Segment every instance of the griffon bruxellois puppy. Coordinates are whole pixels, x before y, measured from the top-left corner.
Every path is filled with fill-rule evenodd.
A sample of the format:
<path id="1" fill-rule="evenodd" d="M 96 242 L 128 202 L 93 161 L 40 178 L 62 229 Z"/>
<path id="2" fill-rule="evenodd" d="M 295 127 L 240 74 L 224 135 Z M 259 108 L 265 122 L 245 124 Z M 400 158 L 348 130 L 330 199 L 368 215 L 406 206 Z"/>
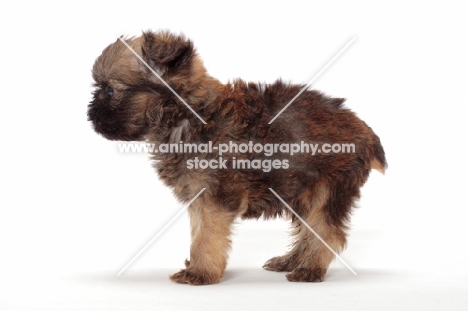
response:
<path id="1" fill-rule="evenodd" d="M 123 39 L 143 60 L 138 59 L 120 39 L 108 46 L 97 59 L 92 70 L 95 85 L 94 98 L 88 106 L 88 118 L 97 132 L 109 140 L 152 142 L 159 145 L 206 144 L 213 146 L 228 145 L 229 149 L 220 157 L 217 151 L 193 150 L 186 152 L 153 152 L 154 167 L 165 184 L 171 187 L 179 201 L 187 203 L 204 188 L 203 192 L 189 207 L 191 234 L 190 260 L 185 261 L 186 268 L 170 277 L 175 282 L 197 285 L 219 283 L 227 265 L 231 228 L 236 218 L 262 218 L 286 217 L 291 219 L 295 241 L 291 249 L 285 255 L 269 259 L 263 267 L 268 270 L 289 272 L 286 276 L 289 281 L 322 282 L 334 255 L 301 221 L 305 221 L 336 253 L 345 247 L 347 225 L 354 203 L 360 197 L 360 188 L 366 181 L 372 168 L 384 173 L 386 166 L 385 154 L 379 139 L 369 126 L 343 105 L 345 99 L 328 97 L 315 90 L 306 90 L 270 124 L 269 123 L 291 99 L 299 93 L 304 85 L 292 85 L 279 80 L 272 84 L 247 83 L 241 80 L 223 84 L 208 74 L 191 41 L 183 36 L 164 31 L 156 32 L 147 31 L 140 37 Z M 241 152 L 232 146 L 254 146 L 275 147 L 274 155 L 258 152 Z M 330 146 L 344 145 L 353 146 L 353 152 L 330 152 Z M 298 215 L 293 214 L 270 190 L 274 190 Z M 293 154 L 291 144 L 300 145 L 304 152 Z M 308 143 L 316 143 L 320 150 L 312 155 Z M 194 166 L 194 159 L 207 161 L 204 166 Z M 158 74 L 170 87 L 166 86 L 154 73 Z M 191 110 L 174 93 L 179 95 Z"/>

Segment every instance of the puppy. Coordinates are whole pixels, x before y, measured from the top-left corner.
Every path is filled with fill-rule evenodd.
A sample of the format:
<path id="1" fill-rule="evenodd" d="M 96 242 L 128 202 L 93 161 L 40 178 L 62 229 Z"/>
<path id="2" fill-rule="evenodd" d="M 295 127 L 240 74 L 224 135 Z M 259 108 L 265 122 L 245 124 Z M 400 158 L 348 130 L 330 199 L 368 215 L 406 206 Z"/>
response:
<path id="1" fill-rule="evenodd" d="M 285 255 L 268 260 L 263 267 L 268 270 L 289 272 L 286 276 L 289 281 L 322 282 L 334 255 L 301 221 L 305 222 L 337 253 L 345 247 L 347 226 L 354 202 L 360 197 L 360 188 L 368 178 L 371 168 L 383 173 L 387 165 L 384 152 L 379 139 L 370 128 L 352 112 L 343 106 L 344 99 L 328 97 L 317 91 L 306 90 L 270 124 L 269 123 L 291 99 L 299 93 L 304 85 L 290 85 L 279 80 L 272 84 L 255 84 L 238 80 L 224 85 L 208 74 L 191 41 L 183 36 L 170 33 L 149 31 L 136 38 L 123 39 L 142 59 L 137 58 L 127 46 L 119 40 L 108 46 L 96 60 L 92 72 L 95 83 L 94 98 L 88 106 L 88 118 L 96 132 L 111 140 L 152 142 L 161 146 L 178 145 L 185 143 L 232 147 L 221 155 L 216 151 L 160 152 L 156 149 L 151 155 L 156 170 L 166 185 L 172 188 L 177 198 L 186 204 L 205 188 L 188 208 L 191 226 L 190 260 L 185 261 L 186 268 L 169 277 L 175 282 L 196 285 L 219 283 L 227 265 L 231 228 L 235 219 L 284 217 L 291 219 L 295 241 L 291 248 Z M 309 142 L 324 147 L 312 155 L 310 148 L 298 153 L 291 152 L 293 143 L 304 148 Z M 353 152 L 330 152 L 330 146 L 340 146 L 344 144 L 355 146 Z M 267 146 L 277 149 L 274 154 L 251 151 L 252 147 Z M 242 152 L 232 146 L 249 146 L 251 152 Z M 295 213 L 282 203 L 270 189 L 277 193 Z M 167 87 L 154 73 L 158 74 L 172 90 Z M 202 167 L 202 163 L 221 164 Z M 178 94 L 193 111 L 173 93 Z M 198 159 L 200 166 L 196 168 L 194 159 Z"/>

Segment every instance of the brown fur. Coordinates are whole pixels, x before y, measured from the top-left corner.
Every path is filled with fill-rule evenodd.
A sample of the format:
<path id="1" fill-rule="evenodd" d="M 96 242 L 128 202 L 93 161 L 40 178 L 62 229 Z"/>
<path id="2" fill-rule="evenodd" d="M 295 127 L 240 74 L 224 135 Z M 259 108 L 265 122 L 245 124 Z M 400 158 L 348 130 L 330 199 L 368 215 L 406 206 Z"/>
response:
<path id="1" fill-rule="evenodd" d="M 287 84 L 279 80 L 269 85 L 250 83 L 240 80 L 224 85 L 207 73 L 190 40 L 167 32 L 146 32 L 141 37 L 124 40 L 207 122 L 206 126 L 182 103 L 119 40 L 107 47 L 92 67 L 96 90 L 88 111 L 88 118 L 97 132 L 111 140 L 127 140 L 149 141 L 157 143 L 223 143 L 294 143 L 302 141 L 313 143 L 355 143 L 355 154 L 303 154 L 291 155 L 280 153 L 268 157 L 263 154 L 224 154 L 226 159 L 276 159 L 289 161 L 289 169 L 274 169 L 268 172 L 258 169 L 232 169 L 229 162 L 228 169 L 188 169 L 186 161 L 196 156 L 200 159 L 218 159 L 217 153 L 182 154 L 166 153 L 153 153 L 151 159 L 160 161 L 153 164 L 160 177 L 174 192 L 178 199 L 186 203 L 203 188 L 207 189 L 190 205 L 192 243 L 190 261 L 186 261 L 186 268 L 170 277 L 173 281 L 195 285 L 219 283 L 226 267 L 230 242 L 231 225 L 236 218 L 271 218 L 281 216 L 292 217 L 296 241 L 291 251 L 284 256 L 271 259 L 263 267 L 268 270 L 289 271 L 287 278 L 291 281 L 322 281 L 333 256 L 267 188 L 272 188 L 337 252 L 344 248 L 346 241 L 346 227 L 354 201 L 359 198 L 360 188 L 366 181 L 371 169 L 377 169 L 383 173 L 386 167 L 385 155 L 379 139 L 367 125 L 343 106 L 344 99 L 326 97 L 318 91 L 306 90 L 271 125 L 267 124 L 304 86 Z"/>
<path id="2" fill-rule="evenodd" d="M 192 242 L 190 250 L 190 261 L 186 261 L 186 269 L 183 270 L 171 276 L 171 280 L 181 283 L 196 284 L 208 284 L 219 283 L 227 264 L 228 254 L 231 242 L 229 238 L 231 231 L 231 227 L 238 214 L 226 212 L 219 206 L 215 203 L 209 201 L 209 198 L 203 198 L 193 203 L 189 208 Z"/>

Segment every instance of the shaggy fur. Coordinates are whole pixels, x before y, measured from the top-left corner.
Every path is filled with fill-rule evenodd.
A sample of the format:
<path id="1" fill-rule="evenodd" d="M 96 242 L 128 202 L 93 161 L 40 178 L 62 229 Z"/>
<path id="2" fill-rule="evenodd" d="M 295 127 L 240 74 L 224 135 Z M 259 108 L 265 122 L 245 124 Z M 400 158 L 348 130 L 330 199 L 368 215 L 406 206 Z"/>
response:
<path id="1" fill-rule="evenodd" d="M 219 283 L 227 264 L 231 227 L 236 218 L 271 218 L 283 216 L 291 218 L 296 239 L 291 250 L 286 255 L 268 260 L 263 268 L 274 271 L 288 271 L 287 279 L 291 281 L 321 282 L 334 255 L 267 189 L 272 187 L 337 253 L 345 247 L 347 223 L 354 203 L 360 194 L 360 188 L 366 181 L 372 168 L 384 172 L 386 165 L 385 155 L 379 139 L 367 125 L 343 105 L 344 99 L 328 97 L 315 90 L 306 90 L 271 125 L 267 124 L 301 89 L 304 85 L 290 85 L 279 80 L 272 84 L 255 84 L 238 80 L 224 85 L 208 74 L 190 39 L 167 32 L 145 32 L 141 37 L 124 39 L 206 122 L 206 126 L 147 68 L 118 40 L 106 48 L 95 62 L 92 72 L 96 88 L 93 99 L 88 108 L 88 116 L 96 132 L 111 140 L 136 141 L 149 141 L 157 143 L 227 143 L 231 141 L 238 143 L 295 143 L 299 142 L 354 143 L 356 147 L 355 153 L 323 154 L 300 154 L 292 155 L 281 153 L 268 157 L 263 154 L 224 154 L 226 159 L 271 159 L 288 160 L 288 169 L 272 169 L 269 173 L 259 169 L 232 169 L 229 164 L 227 169 L 187 169 L 187 161 L 196 156 L 200 159 L 218 159 L 218 153 L 181 154 L 169 153 L 155 153 L 151 155 L 156 171 L 167 186 L 171 187 L 180 201 L 188 202 L 203 188 L 207 188 L 189 207 L 192 241 L 190 252 L 190 261 L 186 260 L 186 268 L 171 276 L 172 281 L 196 285 Z"/>

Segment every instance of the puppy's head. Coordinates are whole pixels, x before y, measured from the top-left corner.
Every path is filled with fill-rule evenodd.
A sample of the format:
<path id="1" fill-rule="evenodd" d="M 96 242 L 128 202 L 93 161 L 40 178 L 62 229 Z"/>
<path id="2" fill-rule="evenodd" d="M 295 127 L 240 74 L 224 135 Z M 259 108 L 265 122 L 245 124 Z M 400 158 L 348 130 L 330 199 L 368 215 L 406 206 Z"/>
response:
<path id="1" fill-rule="evenodd" d="M 194 62 L 195 54 L 192 42 L 183 37 L 166 32 L 146 32 L 141 37 L 124 39 L 130 48 L 125 45 L 120 39 L 106 48 L 95 62 L 92 72 L 95 89 L 92 100 L 88 107 L 88 120 L 92 122 L 94 130 L 108 139 L 129 141 L 144 140 L 149 128 L 158 125 L 156 124 L 175 102 L 171 93 L 153 72 L 155 72 L 170 85 L 175 81 L 180 84 L 187 86 L 190 82 L 191 68 Z M 141 58 L 136 57 L 131 49 L 135 51 Z"/>

